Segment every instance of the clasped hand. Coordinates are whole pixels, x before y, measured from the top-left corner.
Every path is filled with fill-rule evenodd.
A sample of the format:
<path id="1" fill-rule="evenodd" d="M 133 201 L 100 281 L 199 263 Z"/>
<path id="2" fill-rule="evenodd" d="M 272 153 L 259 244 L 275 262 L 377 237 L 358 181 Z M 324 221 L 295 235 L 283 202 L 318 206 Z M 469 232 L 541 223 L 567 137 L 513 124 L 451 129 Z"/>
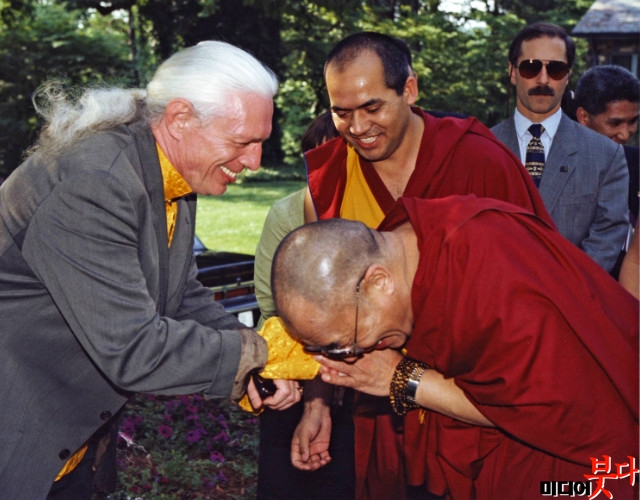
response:
<path id="1" fill-rule="evenodd" d="M 264 406 L 274 410 L 285 410 L 301 400 L 302 393 L 300 385 L 298 381 L 292 380 L 277 379 L 273 380 L 278 390 L 272 396 L 262 399 L 252 379 L 250 379 L 247 388 L 247 394 L 252 406 L 255 410 L 259 410 Z"/>
<path id="2" fill-rule="evenodd" d="M 323 356 L 313 356 L 322 366 L 319 372 L 323 381 L 330 384 L 353 388 L 361 392 L 376 396 L 388 396 L 390 384 L 395 370 L 402 357 L 401 353 L 393 349 L 373 350 L 352 362 L 348 362 L 332 360 Z"/>

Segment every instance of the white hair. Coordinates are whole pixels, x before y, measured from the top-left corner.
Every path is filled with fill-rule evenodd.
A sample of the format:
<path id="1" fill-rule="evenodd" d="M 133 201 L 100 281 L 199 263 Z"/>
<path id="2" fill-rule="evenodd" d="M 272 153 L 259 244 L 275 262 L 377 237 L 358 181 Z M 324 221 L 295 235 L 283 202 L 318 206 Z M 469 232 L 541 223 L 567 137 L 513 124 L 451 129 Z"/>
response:
<path id="1" fill-rule="evenodd" d="M 247 52 L 223 42 L 205 41 L 179 52 L 162 64 L 147 87 L 146 103 L 152 120 L 163 113 L 168 101 L 181 96 L 191 102 L 197 112 L 204 118 L 210 118 L 224 113 L 231 94 L 238 93 L 254 93 L 269 99 L 273 98 L 277 90 L 278 83 L 274 74 Z"/>
<path id="2" fill-rule="evenodd" d="M 225 113 L 233 95 L 240 93 L 252 93 L 271 99 L 275 96 L 278 86 L 277 78 L 272 71 L 244 50 L 224 42 L 216 41 L 204 41 L 176 53 L 160 65 L 146 89 L 97 88 L 85 90 L 77 100 L 73 99 L 59 82 L 48 82 L 37 89 L 32 100 L 37 112 L 45 119 L 45 125 L 37 142 L 28 153 L 39 151 L 48 154 L 54 154 L 90 132 L 103 130 L 140 119 L 145 119 L 152 123 L 161 119 L 169 102 L 178 97 L 189 101 L 200 118 L 206 120 Z"/>

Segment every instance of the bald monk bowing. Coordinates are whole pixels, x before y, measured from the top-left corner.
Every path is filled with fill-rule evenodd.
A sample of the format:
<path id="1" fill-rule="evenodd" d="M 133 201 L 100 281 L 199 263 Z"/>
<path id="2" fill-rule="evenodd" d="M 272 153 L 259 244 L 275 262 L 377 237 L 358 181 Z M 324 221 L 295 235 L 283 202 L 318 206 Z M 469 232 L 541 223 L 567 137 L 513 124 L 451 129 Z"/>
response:
<path id="1" fill-rule="evenodd" d="M 430 494 L 455 499 L 539 498 L 551 482 L 572 481 L 593 492 L 600 486 L 618 499 L 638 498 L 637 472 L 597 483 L 593 462 L 610 456 L 612 463 L 638 465 L 638 302 L 593 261 L 541 219 L 519 207 L 496 200 L 465 195 L 430 200 L 403 197 L 388 218 L 409 221 L 388 232 L 377 232 L 358 222 L 335 219 L 311 224 L 294 231 L 282 242 L 273 260 L 272 289 L 277 311 L 290 332 L 323 364 L 322 380 L 390 399 L 396 414 L 422 413 L 426 438 L 405 449 L 407 462 L 422 462 L 424 483 Z"/>

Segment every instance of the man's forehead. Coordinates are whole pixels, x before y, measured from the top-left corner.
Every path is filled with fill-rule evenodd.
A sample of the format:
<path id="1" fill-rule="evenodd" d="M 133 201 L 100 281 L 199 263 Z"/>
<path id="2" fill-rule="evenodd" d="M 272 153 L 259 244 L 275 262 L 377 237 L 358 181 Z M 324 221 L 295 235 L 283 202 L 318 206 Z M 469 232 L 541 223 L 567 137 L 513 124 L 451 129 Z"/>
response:
<path id="1" fill-rule="evenodd" d="M 614 100 L 607 103 L 606 110 L 602 113 L 606 115 L 607 119 L 622 119 L 637 118 L 640 111 L 640 102 L 633 102 L 626 100 Z"/>
<path id="2" fill-rule="evenodd" d="M 321 345 L 333 343 L 333 342 L 340 343 L 343 335 L 340 332 L 343 328 L 344 321 L 341 321 L 341 312 L 334 308 L 325 308 L 320 305 L 299 296 L 293 295 L 283 302 L 285 322 L 294 337 L 298 338 L 303 343 L 309 345 Z"/>
<path id="3" fill-rule="evenodd" d="M 561 59 L 566 60 L 566 45 L 562 38 L 554 36 L 545 36 L 547 35 L 522 41 L 519 58 L 536 58 L 547 59 L 546 54 L 548 52 L 553 52 L 556 60 L 561 53 Z"/>
<path id="4" fill-rule="evenodd" d="M 229 100 L 226 114 L 220 117 L 217 124 L 228 137 L 235 142 L 241 143 L 262 142 L 270 136 L 272 127 L 273 105 L 273 100 L 258 95 L 254 93 L 243 93 L 232 96 Z"/>

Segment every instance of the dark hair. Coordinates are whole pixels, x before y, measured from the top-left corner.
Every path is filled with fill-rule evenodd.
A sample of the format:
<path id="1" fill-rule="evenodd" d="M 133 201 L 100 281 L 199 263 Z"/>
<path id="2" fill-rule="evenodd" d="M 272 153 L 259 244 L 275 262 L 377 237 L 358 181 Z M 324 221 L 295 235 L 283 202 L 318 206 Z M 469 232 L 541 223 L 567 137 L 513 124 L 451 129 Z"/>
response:
<path id="1" fill-rule="evenodd" d="M 575 106 L 584 108 L 590 115 L 597 115 L 606 111 L 609 102 L 626 100 L 635 103 L 640 101 L 640 80 L 625 68 L 615 65 L 602 65 L 593 67 L 584 73 L 577 84 L 575 94 Z"/>
<path id="2" fill-rule="evenodd" d="M 366 31 L 350 35 L 340 41 L 330 52 L 325 63 L 325 72 L 328 64 L 336 64 L 340 70 L 353 61 L 362 53 L 366 51 L 372 51 L 380 58 L 384 71 L 386 87 L 396 90 L 398 95 L 402 95 L 406 81 L 409 76 L 412 63 L 410 50 L 405 41 L 376 32 Z"/>
<path id="3" fill-rule="evenodd" d="M 301 137 L 301 142 L 302 152 L 305 152 L 318 146 L 330 139 L 337 137 L 339 133 L 335 127 L 330 111 L 325 111 L 319 115 L 312 121 L 304 132 Z"/>
<path id="4" fill-rule="evenodd" d="M 571 69 L 575 61 L 576 46 L 574 41 L 562 27 L 550 23 L 538 22 L 525 27 L 515 37 L 511 44 L 508 57 L 509 61 L 514 67 L 517 66 L 517 61 L 521 53 L 522 42 L 543 37 L 560 38 L 564 41 L 566 50 L 567 63 Z"/>

